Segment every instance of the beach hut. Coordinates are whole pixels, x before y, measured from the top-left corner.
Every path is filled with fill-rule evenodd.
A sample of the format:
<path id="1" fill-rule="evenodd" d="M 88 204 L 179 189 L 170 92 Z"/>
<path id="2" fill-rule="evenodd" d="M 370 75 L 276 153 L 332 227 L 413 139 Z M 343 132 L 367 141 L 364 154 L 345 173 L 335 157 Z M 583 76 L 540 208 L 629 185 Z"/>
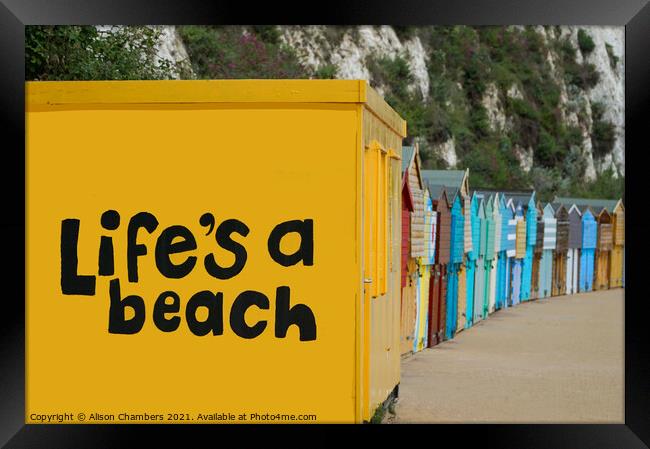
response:
<path id="1" fill-rule="evenodd" d="M 568 228 L 569 232 L 568 241 L 567 260 L 566 283 L 566 295 L 574 294 L 578 292 L 579 278 L 580 256 L 582 245 L 582 214 L 579 208 L 573 203 L 569 208 L 568 212 L 569 226 Z"/>
<path id="2" fill-rule="evenodd" d="M 468 271 L 468 265 L 469 261 L 468 256 L 473 247 L 471 220 L 471 200 L 469 195 L 462 195 L 463 213 L 463 257 L 459 272 L 458 299 L 458 315 L 457 332 L 461 332 L 465 328 L 471 326 L 471 315 L 473 307 L 473 301 L 467 301 L 468 285 L 471 281 L 473 284 L 473 272 L 471 280 Z"/>
<path id="3" fill-rule="evenodd" d="M 484 313 L 485 289 L 485 263 L 486 239 L 487 235 L 486 228 L 486 223 L 485 206 L 486 200 L 483 195 L 477 194 L 478 207 L 477 212 L 479 237 L 475 273 L 473 305 L 473 313 L 474 323 L 478 322 L 486 317 Z"/>
<path id="4" fill-rule="evenodd" d="M 448 265 L 447 307 L 446 334 L 447 339 L 452 339 L 455 335 L 458 323 L 458 293 L 459 287 L 458 276 L 459 270 L 464 258 L 463 244 L 464 236 L 464 218 L 462 210 L 460 195 L 457 194 L 453 200 L 451 212 L 450 261 Z"/>
<path id="5" fill-rule="evenodd" d="M 565 206 L 560 203 L 554 203 L 553 207 L 555 211 L 556 225 L 556 245 L 553 262 L 553 271 L 552 296 L 556 296 L 565 295 L 567 290 L 567 281 L 566 279 L 568 266 L 569 232 L 569 228 L 570 224 L 568 210 Z"/>
<path id="6" fill-rule="evenodd" d="M 624 205 L 620 199 L 613 210 L 612 220 L 613 222 L 613 246 L 611 254 L 610 287 L 614 288 L 623 286 L 623 266 L 624 256 L 625 234 L 625 212 Z"/>
<path id="7" fill-rule="evenodd" d="M 512 306 L 521 303 L 521 295 L 523 276 L 523 265 L 527 250 L 526 239 L 526 222 L 524 216 L 523 207 L 520 201 L 518 202 L 515 208 L 516 234 L 515 252 L 514 261 L 512 272 Z"/>
<path id="8" fill-rule="evenodd" d="M 26 326 L 29 399 L 33 408 L 49 408 L 54 399 L 36 404 L 34 392 L 58 389 L 58 394 L 75 394 L 81 410 L 92 410 L 93 401 L 110 410 L 127 410 L 141 399 L 150 417 L 171 410 L 196 417 L 203 404 L 214 404 L 228 422 L 257 408 L 267 416 L 250 421 L 282 421 L 295 413 L 309 413 L 317 422 L 368 423 L 400 385 L 400 181 L 402 142 L 406 135 L 406 122 L 363 80 L 238 79 L 234 80 L 61 81 L 25 83 L 26 208 L 29 219 L 26 228 Z M 83 274 L 98 262 L 89 259 L 100 234 L 115 236 L 115 250 L 126 251 L 127 227 L 151 229 L 151 233 L 140 231 L 133 255 L 141 260 L 138 284 L 130 283 L 118 252 L 114 276 L 97 277 L 97 297 L 67 295 L 90 294 L 89 283 L 53 283 L 61 256 L 76 267 L 76 230 L 81 219 L 78 257 Z M 119 231 L 102 231 L 102 217 L 122 217 Z M 81 335 L 79 342 L 64 344 L 62 330 L 75 328 Z M 109 298 L 121 302 L 119 318 L 108 313 Z M 208 370 L 208 384 L 200 379 L 202 367 L 213 366 L 215 360 L 222 367 Z M 91 391 L 79 385 L 92 379 L 102 386 Z M 112 263 L 100 262 L 99 273 L 113 273 Z M 110 383 L 121 377 L 129 386 L 122 389 Z M 124 299 L 114 298 L 114 287 L 121 284 Z M 183 387 L 160 390 L 165 380 Z M 37 241 L 58 249 L 61 240 L 62 252 L 45 250 Z M 161 253 L 164 264 L 155 269 L 155 253 Z M 33 369 L 47 362 L 51 370 Z M 70 303 L 81 306 L 71 314 Z M 223 258 L 228 247 L 234 257 Z"/>
<path id="9" fill-rule="evenodd" d="M 613 246 L 612 216 L 604 206 L 599 212 L 596 218 L 598 229 L 596 254 L 595 255 L 595 271 L 594 290 L 608 289 L 610 284 L 609 278 L 611 266 L 610 268 L 611 251 Z"/>
<path id="10" fill-rule="evenodd" d="M 444 185 L 452 205 L 456 195 L 460 195 L 461 199 L 461 205 L 464 209 L 464 203 L 469 201 L 469 187 L 468 183 L 469 173 L 469 169 L 463 170 L 422 170 L 422 175 L 425 182 L 429 182 L 435 185 Z M 467 280 L 465 263 L 461 263 L 458 267 L 457 280 L 458 278 L 457 301 L 457 319 L 456 332 L 460 331 L 465 327 L 466 321 L 466 284 Z"/>
<path id="11" fill-rule="evenodd" d="M 539 291 L 538 298 L 545 298 L 551 296 L 553 276 L 553 257 L 556 245 L 557 220 L 555 217 L 555 211 L 550 203 L 543 208 L 544 231 L 544 235 L 542 256 L 540 262 Z"/>
<path id="12" fill-rule="evenodd" d="M 499 255 L 501 251 L 501 244 L 502 224 L 500 199 L 501 195 L 498 192 L 493 195 L 493 216 L 494 238 L 493 250 L 494 254 L 491 273 L 490 296 L 489 302 L 491 311 L 493 312 L 502 308 L 501 302 L 497 300 L 498 278 Z"/>
<path id="13" fill-rule="evenodd" d="M 612 246 L 609 265 L 610 269 L 609 275 L 611 286 L 622 286 L 624 277 L 623 261 L 624 257 L 624 210 L 622 200 L 573 198 L 567 197 L 555 197 L 554 202 L 558 202 L 563 204 L 570 210 L 574 204 L 580 211 L 590 206 L 592 213 L 595 211 L 600 212 L 604 207 L 611 216 L 612 234 Z M 618 225 L 619 219 L 621 224 L 620 231 Z M 603 278 L 608 277 L 603 274 Z M 584 288 L 581 284 L 580 289 Z"/>
<path id="14" fill-rule="evenodd" d="M 471 236 L 470 234 L 471 247 L 466 256 L 466 296 L 467 300 L 466 313 L 466 327 L 471 327 L 474 322 L 474 295 L 475 283 L 478 260 L 478 255 L 480 247 L 480 232 L 479 207 L 479 200 L 474 192 L 469 203 L 469 216 Z"/>
<path id="15" fill-rule="evenodd" d="M 533 252 L 532 277 L 531 294 L 531 299 L 535 299 L 539 298 L 540 265 L 543 251 L 544 229 L 544 225 L 543 210 L 541 202 L 537 202 L 537 217 L 536 240 L 535 246 Z"/>
<path id="16" fill-rule="evenodd" d="M 500 238 L 499 251 L 497 257 L 497 282 L 496 297 L 497 309 L 508 307 L 507 301 L 509 286 L 508 278 L 509 268 L 509 260 L 508 251 L 511 245 L 509 238 L 509 223 L 512 219 L 512 215 L 507 205 L 505 197 L 502 193 L 499 197 L 500 219 Z M 514 233 L 512 234 L 512 248 L 514 251 Z"/>
<path id="17" fill-rule="evenodd" d="M 496 273 L 495 254 L 495 233 L 494 210 L 494 196 L 489 196 L 485 201 L 485 240 L 486 244 L 485 249 L 485 277 L 484 292 L 483 296 L 484 300 L 484 307 L 483 316 L 486 317 L 495 310 L 494 295 L 492 295 L 492 288 L 495 282 Z"/>
<path id="18" fill-rule="evenodd" d="M 506 273 L 506 281 L 505 306 L 509 307 L 513 305 L 514 288 L 514 275 L 513 275 L 516 257 L 517 229 L 516 210 L 513 199 L 507 199 L 506 204 L 505 215 L 508 219 L 507 230 L 507 245 L 506 254 L 507 258 Z"/>
<path id="19" fill-rule="evenodd" d="M 418 301 L 418 287 L 419 277 L 417 256 L 423 254 L 424 244 L 423 223 L 420 230 L 415 218 L 423 214 L 424 205 L 422 185 L 419 170 L 419 158 L 415 146 L 404 146 L 402 150 L 402 204 L 401 267 L 401 277 L 400 340 L 401 354 L 407 354 L 413 351 L 415 335 Z"/>
<path id="20" fill-rule="evenodd" d="M 428 323 L 428 332 L 427 345 L 431 347 L 443 341 L 446 327 L 446 304 L 447 270 L 450 258 L 451 211 L 451 209 L 446 190 L 444 186 L 431 184 L 427 181 L 427 185 L 432 202 L 433 208 L 437 215 L 437 231 L 435 237 L 435 262 L 433 266 L 430 279 Z"/>
<path id="21" fill-rule="evenodd" d="M 430 293 L 432 268 L 435 263 L 435 248 L 437 225 L 437 214 L 433 207 L 433 203 L 428 188 L 425 183 L 424 196 L 424 256 L 418 259 L 418 270 L 419 274 L 418 287 L 418 301 L 416 311 L 416 323 L 413 352 L 416 352 L 428 347 L 429 323 L 429 309 L 431 297 Z"/>
<path id="22" fill-rule="evenodd" d="M 597 223 L 590 206 L 581 205 L 579 206 L 582 216 L 582 245 L 580 257 L 579 291 L 584 292 L 593 291 L 594 277 L 595 250 L 597 246 Z"/>
<path id="23" fill-rule="evenodd" d="M 532 287 L 532 266 L 534 250 L 536 243 L 537 211 L 535 193 L 533 190 L 524 209 L 526 225 L 526 252 L 523 260 L 522 271 L 521 301 L 526 301 L 530 299 Z"/>

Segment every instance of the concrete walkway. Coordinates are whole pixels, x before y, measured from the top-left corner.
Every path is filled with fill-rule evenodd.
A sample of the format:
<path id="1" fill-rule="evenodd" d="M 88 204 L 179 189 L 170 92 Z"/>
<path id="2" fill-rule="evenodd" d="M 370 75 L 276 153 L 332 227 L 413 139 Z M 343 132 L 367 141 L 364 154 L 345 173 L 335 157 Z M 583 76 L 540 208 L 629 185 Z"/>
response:
<path id="1" fill-rule="evenodd" d="M 525 303 L 495 313 L 474 327 L 461 332 L 452 340 L 413 355 L 402 362 L 401 383 L 394 416 L 389 415 L 386 422 L 407 423 L 479 422 L 502 423 L 526 422 L 535 423 L 624 423 L 624 289 L 615 289 L 576 295 L 550 298 Z"/>

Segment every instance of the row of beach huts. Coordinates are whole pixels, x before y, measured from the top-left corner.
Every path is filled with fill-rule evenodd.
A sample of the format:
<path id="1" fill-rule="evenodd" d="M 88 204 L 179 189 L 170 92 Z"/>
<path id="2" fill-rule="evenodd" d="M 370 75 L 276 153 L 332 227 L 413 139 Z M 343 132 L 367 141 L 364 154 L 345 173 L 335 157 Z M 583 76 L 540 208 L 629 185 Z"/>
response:
<path id="1" fill-rule="evenodd" d="M 556 197 L 551 203 L 543 204 L 537 200 L 535 191 L 511 191 L 469 190 L 468 170 L 423 170 L 417 146 L 403 146 L 402 157 L 402 238 L 400 351 L 404 356 L 453 338 L 455 334 L 489 317 L 490 313 L 531 300 L 624 286 L 624 207 L 621 200 L 600 200 Z"/>

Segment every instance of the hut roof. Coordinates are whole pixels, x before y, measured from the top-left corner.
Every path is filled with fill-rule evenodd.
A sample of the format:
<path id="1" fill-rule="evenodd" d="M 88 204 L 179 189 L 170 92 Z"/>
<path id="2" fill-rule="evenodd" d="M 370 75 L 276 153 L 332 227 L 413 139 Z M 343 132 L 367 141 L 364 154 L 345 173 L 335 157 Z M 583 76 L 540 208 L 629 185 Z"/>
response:
<path id="1" fill-rule="evenodd" d="M 422 177 L 427 183 L 431 185 L 444 186 L 451 201 L 453 202 L 453 200 L 462 187 L 466 172 L 465 170 L 421 170 Z"/>
<path id="2" fill-rule="evenodd" d="M 415 147 L 413 146 L 403 146 L 402 149 L 402 167 L 401 171 L 403 175 L 405 171 L 406 171 L 415 151 Z"/>
<path id="3" fill-rule="evenodd" d="M 589 199 L 583 198 L 561 197 L 556 196 L 553 200 L 553 202 L 561 203 L 566 205 L 570 207 L 572 204 L 576 204 L 578 206 L 591 206 L 591 210 L 596 213 L 600 212 L 604 207 L 611 213 L 619 202 L 621 200 L 613 199 Z"/>

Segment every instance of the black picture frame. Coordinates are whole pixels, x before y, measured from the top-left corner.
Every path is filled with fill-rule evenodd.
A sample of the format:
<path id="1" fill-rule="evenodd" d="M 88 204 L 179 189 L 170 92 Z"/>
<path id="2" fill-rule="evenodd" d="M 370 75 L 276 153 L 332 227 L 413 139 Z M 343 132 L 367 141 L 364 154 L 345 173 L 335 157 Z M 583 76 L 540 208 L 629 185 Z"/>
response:
<path id="1" fill-rule="evenodd" d="M 511 0 L 430 0 L 426 2 L 411 0 L 368 2 L 353 0 L 285 5 L 268 2 L 259 5 L 240 1 L 103 0 L 0 0 L 0 105 L 0 132 L 3 139 L 0 184 L 2 188 L 0 223 L 3 235 L 0 245 L 4 254 L 2 277 L 4 289 L 0 311 L 0 443 L 10 447 L 66 447 L 132 447 L 139 438 L 146 438 L 147 446 L 187 445 L 198 446 L 201 441 L 227 445 L 222 426 L 202 425 L 153 426 L 138 425 L 25 425 L 25 302 L 25 166 L 24 25 L 44 24 L 300 24 L 304 23 L 339 24 L 451 25 L 456 24 L 481 25 L 534 24 L 557 25 L 625 25 L 625 70 L 626 222 L 628 249 L 626 255 L 627 279 L 625 309 L 625 424 L 617 424 L 376 426 L 342 426 L 345 432 L 370 432 L 381 437 L 407 427 L 408 438 L 429 440 L 433 444 L 450 444 L 445 441 L 504 448 L 641 448 L 650 443 L 650 347 L 645 325 L 647 307 L 641 270 L 647 265 L 641 259 L 647 247 L 639 198 L 643 192 L 644 151 L 648 149 L 648 111 L 650 104 L 650 6 L 646 0 L 605 1 L 601 0 L 553 0 L 533 1 Z M 254 426 L 254 432 L 247 426 L 228 426 L 249 445 L 251 438 L 269 439 L 281 426 Z M 286 440 L 307 444 L 313 438 L 314 426 L 291 427 Z M 341 444 L 341 436 L 317 425 L 319 443 Z M 401 438 L 402 444 L 415 444 Z"/>

